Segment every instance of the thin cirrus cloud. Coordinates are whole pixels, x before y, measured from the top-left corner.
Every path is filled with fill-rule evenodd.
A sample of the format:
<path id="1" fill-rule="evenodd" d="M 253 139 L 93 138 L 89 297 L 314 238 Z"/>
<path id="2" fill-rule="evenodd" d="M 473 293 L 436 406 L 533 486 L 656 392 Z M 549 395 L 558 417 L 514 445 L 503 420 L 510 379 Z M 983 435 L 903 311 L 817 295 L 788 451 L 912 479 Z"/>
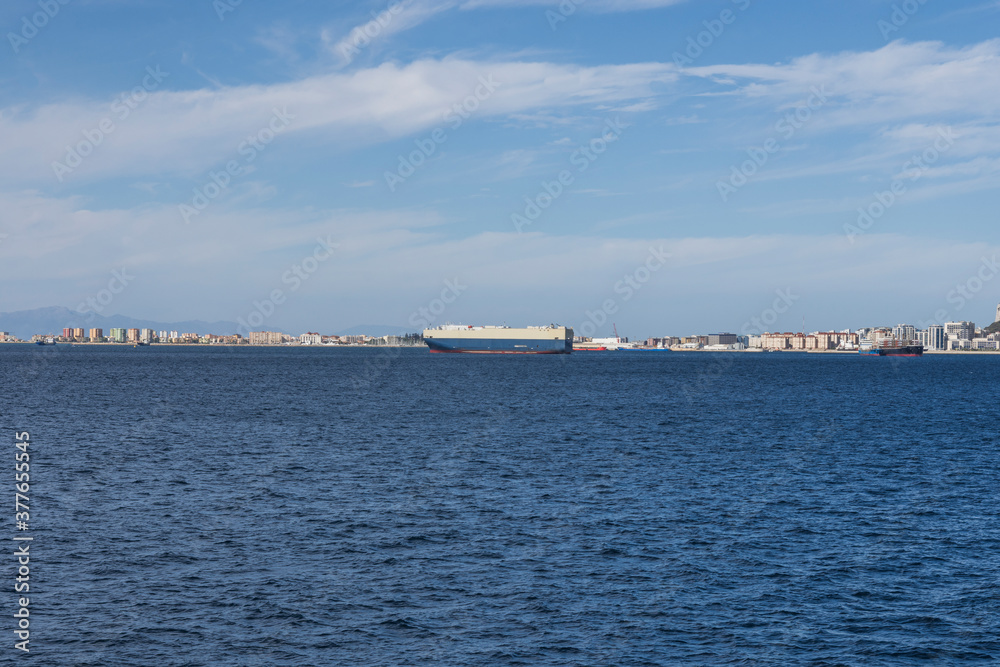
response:
<path id="1" fill-rule="evenodd" d="M 237 148 L 247 135 L 268 126 L 278 109 L 289 120 L 279 122 L 286 133 L 315 132 L 326 141 L 355 144 L 387 141 L 444 124 L 452 107 L 478 93 L 476 119 L 577 106 L 641 101 L 656 97 L 649 84 L 677 80 L 673 64 L 649 63 L 587 67 L 539 62 L 490 62 L 448 58 L 419 60 L 405 65 L 389 63 L 357 71 L 325 74 L 282 84 L 155 92 L 126 119 L 117 120 L 109 102 L 92 101 L 52 104 L 33 109 L 4 109 L 0 115 L 0 135 L 10 138 L 0 146 L 0 174 L 11 182 L 54 183 L 53 163 L 65 159 L 68 147 L 78 144 L 106 118 L 115 121 L 115 127 L 78 169 L 64 176 L 65 180 L 116 175 L 192 175 L 237 157 Z"/>
<path id="2" fill-rule="evenodd" d="M 954 178 L 960 182 L 927 190 L 923 195 L 931 198 L 998 187 L 994 166 L 1000 149 L 1000 40 L 994 39 L 962 47 L 951 47 L 939 42 L 894 42 L 873 51 L 806 55 L 782 64 L 730 64 L 688 68 L 682 74 L 709 79 L 726 95 L 754 113 L 746 113 L 748 140 L 734 134 L 728 138 L 740 145 L 763 140 L 759 124 L 764 121 L 773 137 L 776 122 L 820 90 L 825 98 L 814 105 L 794 140 L 808 143 L 810 150 L 781 169 L 769 169 L 754 178 L 758 181 L 865 172 L 887 179 L 913 169 L 912 158 L 937 145 L 933 167 L 924 177 Z M 814 151 L 822 150 L 827 158 L 817 162 Z"/>
<path id="3" fill-rule="evenodd" d="M 383 42 L 392 36 L 415 28 L 443 12 L 458 9 L 463 10 L 512 8 L 533 6 L 562 12 L 564 19 L 577 11 L 607 13 L 655 9 L 680 4 L 687 0 L 575 0 L 472 0 L 403 0 L 388 5 L 382 11 L 372 14 L 370 19 L 352 28 L 338 39 L 330 27 L 321 31 L 321 39 L 328 50 L 347 64 L 372 43 Z"/>
<path id="4" fill-rule="evenodd" d="M 795 59 L 786 64 L 733 64 L 688 68 L 686 74 L 712 79 L 749 101 L 781 101 L 790 105 L 820 87 L 841 103 L 817 116 L 815 123 L 828 128 L 888 122 L 927 116 L 995 117 L 1000 110 L 1000 40 L 994 39 L 962 48 L 949 47 L 939 42 L 894 42 L 874 51 L 831 54 L 812 54 Z"/>

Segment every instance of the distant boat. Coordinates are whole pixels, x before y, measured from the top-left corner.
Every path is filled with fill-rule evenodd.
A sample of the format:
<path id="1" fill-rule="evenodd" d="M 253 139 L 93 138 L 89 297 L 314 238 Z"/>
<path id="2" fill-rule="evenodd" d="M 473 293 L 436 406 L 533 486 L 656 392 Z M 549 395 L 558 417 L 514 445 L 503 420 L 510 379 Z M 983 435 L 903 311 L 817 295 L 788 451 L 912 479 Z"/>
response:
<path id="1" fill-rule="evenodd" d="M 859 354 L 869 356 L 891 356 L 918 357 L 923 355 L 924 347 L 922 344 L 913 344 L 908 341 L 901 341 L 894 339 L 888 339 L 883 341 L 878 345 L 873 345 L 866 341 L 858 350 Z"/>
<path id="2" fill-rule="evenodd" d="M 51 345 L 55 345 L 57 344 L 53 336 L 48 338 L 44 338 L 36 340 L 35 344 L 40 346 Z"/>
<path id="3" fill-rule="evenodd" d="M 598 343 L 588 342 L 574 342 L 572 346 L 573 351 L 607 351 L 607 346 Z"/>

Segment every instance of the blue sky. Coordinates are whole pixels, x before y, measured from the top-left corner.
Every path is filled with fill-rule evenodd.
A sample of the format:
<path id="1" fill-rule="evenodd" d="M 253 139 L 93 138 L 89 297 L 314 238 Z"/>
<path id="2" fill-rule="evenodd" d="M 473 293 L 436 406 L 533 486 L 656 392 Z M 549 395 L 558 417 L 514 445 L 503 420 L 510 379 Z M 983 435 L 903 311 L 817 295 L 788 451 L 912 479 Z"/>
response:
<path id="1" fill-rule="evenodd" d="M 5 39 L 0 52 L 0 278 L 5 283 L 0 311 L 78 304 L 101 294 L 122 268 L 131 279 L 100 306 L 103 313 L 162 320 L 258 318 L 263 329 L 334 331 L 365 323 L 561 323 L 638 337 L 740 329 L 772 307 L 778 292 L 795 295 L 768 329 L 813 330 L 948 319 L 991 322 L 1000 293 L 992 263 L 1000 248 L 995 229 L 1000 166 L 1000 3 L 860 0 L 817 2 L 630 0 L 492 0 L 262 3 L 251 0 L 8 0 L 0 10 Z"/>

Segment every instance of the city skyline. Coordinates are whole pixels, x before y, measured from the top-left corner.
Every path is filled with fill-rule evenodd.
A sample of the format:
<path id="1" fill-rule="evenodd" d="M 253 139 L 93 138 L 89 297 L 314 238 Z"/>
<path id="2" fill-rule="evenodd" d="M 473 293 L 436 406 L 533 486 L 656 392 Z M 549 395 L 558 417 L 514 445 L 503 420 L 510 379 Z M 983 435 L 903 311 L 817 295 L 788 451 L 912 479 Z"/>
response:
<path id="1" fill-rule="evenodd" d="M 621 334 L 621 341 L 645 341 L 648 346 L 677 346 L 697 343 L 696 347 L 738 344 L 740 349 L 759 347 L 774 349 L 822 350 L 841 349 L 843 343 L 855 346 L 866 340 L 876 345 L 882 339 L 919 343 L 929 350 L 1000 350 L 1000 303 L 997 303 L 995 320 L 988 325 L 978 327 L 974 321 L 933 321 L 914 324 L 899 323 L 894 326 L 879 324 L 856 328 L 786 331 L 769 329 L 758 319 L 745 323 L 738 334 L 726 332 L 678 335 L 661 333 L 654 336 Z M 362 343 L 381 340 L 388 341 L 420 336 L 421 331 L 408 331 L 402 328 L 391 334 L 380 334 L 376 332 L 328 334 L 310 331 L 295 335 L 280 331 L 260 330 L 239 326 L 234 334 L 230 329 L 198 332 L 185 332 L 145 327 L 111 327 L 106 336 L 103 327 L 63 327 L 61 335 L 40 331 L 11 333 L 0 328 L 0 342 L 19 342 L 51 339 L 70 342 L 113 343 L 208 343 L 266 345 L 298 343 L 315 345 L 333 343 Z M 575 338 L 582 341 L 619 339 L 617 327 L 613 325 L 614 337 L 602 337 L 594 326 L 574 332 Z M 443 328 L 465 328 L 449 324 Z M 172 322 L 158 325 L 172 327 Z"/>
<path id="2" fill-rule="evenodd" d="M 795 297 L 772 325 L 778 330 L 857 328 L 891 310 L 896 322 L 985 320 L 1000 296 L 993 202 L 1000 179 L 1000 43 L 992 26 L 1000 10 L 995 2 L 930 3 L 853 0 L 827 7 L 750 0 L 537 2 L 514 0 L 367 2 L 348 8 L 301 1 L 301 12 L 244 3 L 50 3 L 16 0 L 0 9 L 5 38 L 5 101 L 0 109 L 0 278 L 10 285 L 0 310 L 10 312 L 59 305 L 86 314 L 260 322 L 262 328 L 295 331 L 341 329 L 374 322 L 414 329 L 413 322 L 534 323 L 556 321 L 610 336 L 612 326 L 649 335 L 670 331 L 724 331 L 761 317 L 783 295 Z"/>

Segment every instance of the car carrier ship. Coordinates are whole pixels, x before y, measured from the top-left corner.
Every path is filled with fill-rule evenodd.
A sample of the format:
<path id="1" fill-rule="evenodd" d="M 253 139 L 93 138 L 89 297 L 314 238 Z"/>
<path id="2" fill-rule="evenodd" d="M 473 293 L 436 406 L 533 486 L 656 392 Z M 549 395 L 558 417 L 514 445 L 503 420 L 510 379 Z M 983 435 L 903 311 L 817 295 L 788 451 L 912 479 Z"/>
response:
<path id="1" fill-rule="evenodd" d="M 505 326 L 483 326 L 445 325 L 423 331 L 424 342 L 428 345 L 430 352 L 443 353 L 494 353 L 517 354 L 568 354 L 572 352 L 574 335 L 572 328 L 552 324 L 545 326 L 531 326 L 523 328 L 513 328 Z"/>

